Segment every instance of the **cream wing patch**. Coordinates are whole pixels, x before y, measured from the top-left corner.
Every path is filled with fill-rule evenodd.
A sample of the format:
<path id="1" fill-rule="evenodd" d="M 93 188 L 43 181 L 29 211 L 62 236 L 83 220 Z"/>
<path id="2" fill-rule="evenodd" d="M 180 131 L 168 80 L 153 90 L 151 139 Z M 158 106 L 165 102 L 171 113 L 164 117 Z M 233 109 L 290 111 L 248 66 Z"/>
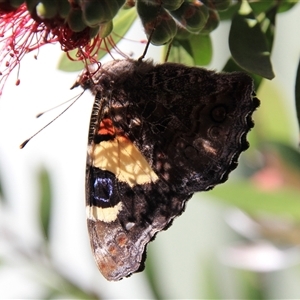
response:
<path id="1" fill-rule="evenodd" d="M 95 206 L 86 206 L 86 214 L 88 219 L 95 221 L 102 221 L 106 223 L 109 223 L 115 221 L 117 218 L 118 214 L 122 209 L 122 202 L 119 202 L 118 204 L 112 207 L 103 208 Z"/>
<path id="2" fill-rule="evenodd" d="M 156 182 L 159 178 L 148 163 L 144 157 L 134 144 L 129 140 L 121 136 L 117 136 L 115 139 L 107 141 L 102 141 L 101 143 L 94 145 L 92 152 L 92 162 L 94 166 L 102 170 L 106 170 L 112 172 L 116 176 L 119 181 L 127 183 L 130 187 L 132 187 L 138 184 L 144 184 L 152 182 Z"/>

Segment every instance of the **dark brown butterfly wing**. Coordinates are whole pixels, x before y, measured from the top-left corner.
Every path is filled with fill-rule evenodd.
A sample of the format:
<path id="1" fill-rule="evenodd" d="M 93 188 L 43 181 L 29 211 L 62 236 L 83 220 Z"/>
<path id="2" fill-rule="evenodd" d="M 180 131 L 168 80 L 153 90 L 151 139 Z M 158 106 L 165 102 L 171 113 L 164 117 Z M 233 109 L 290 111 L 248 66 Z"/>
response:
<path id="1" fill-rule="evenodd" d="M 218 73 L 199 68 L 170 63 L 155 65 L 151 62 L 128 60 L 108 62 L 93 77 L 95 84 L 83 85 L 96 95 L 90 125 L 86 183 L 86 198 L 88 225 L 92 249 L 99 269 L 108 280 L 118 280 L 143 269 L 147 244 L 154 238 L 156 233 L 170 226 L 174 218 L 182 213 L 186 202 L 195 192 L 209 190 L 219 183 L 226 181 L 228 175 L 237 165 L 237 160 L 241 152 L 249 147 L 245 136 L 253 126 L 251 115 L 260 103 L 254 95 L 252 78 L 242 73 Z"/>

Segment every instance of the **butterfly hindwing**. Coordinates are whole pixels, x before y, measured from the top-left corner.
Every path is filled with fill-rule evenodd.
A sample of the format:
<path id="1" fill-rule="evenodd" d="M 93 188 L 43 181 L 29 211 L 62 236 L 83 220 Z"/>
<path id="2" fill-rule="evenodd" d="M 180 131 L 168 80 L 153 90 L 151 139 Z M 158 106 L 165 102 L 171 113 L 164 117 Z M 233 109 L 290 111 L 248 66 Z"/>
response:
<path id="1" fill-rule="evenodd" d="M 86 198 L 88 226 L 94 256 L 101 272 L 109 280 L 118 280 L 143 269 L 147 244 L 154 238 L 156 233 L 168 227 L 174 218 L 182 213 L 186 202 L 194 192 L 207 190 L 226 180 L 230 171 L 236 167 L 238 157 L 248 146 L 246 135 L 253 125 L 251 115 L 260 102 L 254 96 L 252 78 L 242 73 L 218 73 L 199 68 L 170 63 L 155 65 L 151 62 L 136 61 L 127 59 L 111 62 L 102 66 L 93 76 L 93 84 L 83 85 L 91 90 L 95 97 L 89 133 L 86 184 Z"/>

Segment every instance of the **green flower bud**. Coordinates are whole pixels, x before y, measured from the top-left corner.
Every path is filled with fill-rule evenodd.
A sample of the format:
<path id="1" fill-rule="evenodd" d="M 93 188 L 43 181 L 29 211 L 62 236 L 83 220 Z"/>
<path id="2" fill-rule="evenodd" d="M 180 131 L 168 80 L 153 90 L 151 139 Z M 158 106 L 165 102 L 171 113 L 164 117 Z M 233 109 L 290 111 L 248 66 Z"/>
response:
<path id="1" fill-rule="evenodd" d="M 138 0 L 139 2 L 143 2 L 144 4 L 148 6 L 152 6 L 161 7 L 161 0 Z"/>
<path id="2" fill-rule="evenodd" d="M 208 17 L 208 10 L 206 6 L 201 3 L 200 4 L 196 4 L 192 2 L 191 3 L 187 2 L 184 2 L 179 9 L 170 12 L 174 18 L 178 20 L 184 28 L 191 32 L 196 33 L 200 32 L 201 30 L 205 25 L 207 21 Z"/>
<path id="3" fill-rule="evenodd" d="M 84 30 L 87 26 L 84 21 L 82 15 L 83 15 L 81 9 L 79 8 L 72 8 L 67 18 L 67 22 L 68 24 L 70 29 L 74 32 L 80 32 Z"/>
<path id="4" fill-rule="evenodd" d="M 113 29 L 113 22 L 111 21 L 105 24 L 101 24 L 99 29 L 98 32 L 100 37 L 103 38 L 107 37 L 112 31 Z"/>
<path id="5" fill-rule="evenodd" d="M 177 25 L 171 15 L 159 5 L 155 6 L 153 3 L 149 3 L 144 1 L 137 1 L 137 10 L 140 17 L 143 25 L 145 29 L 145 32 L 148 38 L 152 33 L 151 39 L 151 43 L 155 45 L 162 45 L 167 43 L 171 41 L 175 35 L 177 31 Z"/>
<path id="6" fill-rule="evenodd" d="M 138 0 L 136 3 L 136 8 L 139 16 L 143 24 L 151 22 L 154 22 L 161 10 L 165 11 L 166 10 L 162 9 L 160 5 L 153 5 L 153 3 L 152 2 L 148 3 L 148 2 L 142 0 Z"/>
<path id="7" fill-rule="evenodd" d="M 232 0 L 210 0 L 211 4 L 211 8 L 212 7 L 217 10 L 220 11 L 228 9 L 229 5 L 230 7 L 231 1 Z"/>
<path id="8" fill-rule="evenodd" d="M 168 14 L 166 13 L 158 16 L 156 20 L 152 22 L 146 23 L 144 25 L 145 31 L 148 38 L 149 38 L 151 34 L 151 44 L 155 45 L 157 46 L 166 44 L 172 41 L 172 40 L 176 34 L 177 30 L 177 25 L 173 18 Z"/>
<path id="9" fill-rule="evenodd" d="M 179 9 L 182 4 L 183 4 L 184 0 L 163 0 L 162 2 L 162 6 L 167 10 L 171 11 Z"/>
<path id="10" fill-rule="evenodd" d="M 99 32 L 100 28 L 99 24 L 98 26 L 92 28 L 88 28 L 90 29 L 89 33 L 90 39 L 94 38 Z"/>
<path id="11" fill-rule="evenodd" d="M 192 33 L 188 31 L 184 28 L 182 27 L 178 27 L 177 30 L 177 34 L 176 32 L 175 39 L 178 40 L 187 40 L 191 37 Z"/>
<path id="12" fill-rule="evenodd" d="M 125 3 L 125 0 L 116 0 L 116 1 L 119 6 L 120 9 Z"/>
<path id="13" fill-rule="evenodd" d="M 50 19 L 55 17 L 58 13 L 58 9 L 57 5 L 56 0 L 40 0 L 37 6 L 36 7 L 36 12 L 38 16 L 42 19 Z"/>
<path id="14" fill-rule="evenodd" d="M 218 27 L 220 21 L 219 20 L 219 15 L 217 11 L 215 10 L 209 9 L 209 16 L 205 25 L 202 29 L 200 33 L 203 34 L 208 34 Z"/>
<path id="15" fill-rule="evenodd" d="M 126 0 L 124 5 L 123 5 L 122 9 L 129 9 L 135 6 L 135 0 Z"/>
<path id="16" fill-rule="evenodd" d="M 58 0 L 58 13 L 61 18 L 66 19 L 68 16 L 71 10 L 71 6 L 68 0 Z"/>
<path id="17" fill-rule="evenodd" d="M 81 0 L 80 3 L 83 13 L 83 17 L 85 22 L 88 26 L 93 27 L 100 24 L 104 24 L 107 23 L 112 20 L 119 10 L 120 8 L 120 1 L 118 2 L 115 0 Z"/>

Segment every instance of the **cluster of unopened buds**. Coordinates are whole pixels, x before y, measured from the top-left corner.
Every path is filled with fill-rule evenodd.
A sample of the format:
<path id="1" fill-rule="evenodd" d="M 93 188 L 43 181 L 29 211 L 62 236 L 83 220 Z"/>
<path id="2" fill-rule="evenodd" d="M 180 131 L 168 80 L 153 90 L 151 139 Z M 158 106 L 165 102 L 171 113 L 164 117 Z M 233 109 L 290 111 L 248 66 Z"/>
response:
<path id="1" fill-rule="evenodd" d="M 21 60 L 25 54 L 49 43 L 60 43 L 62 51 L 67 52 L 74 49 L 78 49 L 76 57 L 71 59 L 82 60 L 86 63 L 95 62 L 102 42 L 113 30 L 113 20 L 120 9 L 127 9 L 135 7 L 143 25 L 147 36 L 151 36 L 151 43 L 155 45 L 161 45 L 171 42 L 174 37 L 179 34 L 186 37 L 190 34 L 208 33 L 218 25 L 218 15 L 217 11 L 227 9 L 231 0 L 109 0 L 0 0 L 0 94 L 7 77 L 14 68 L 19 66 Z M 20 82 L 18 78 L 17 85 Z"/>
<path id="2" fill-rule="evenodd" d="M 203 0 L 199 1 L 179 0 L 136 0 L 136 8 L 145 30 L 148 37 L 151 35 L 151 43 L 155 45 L 162 45 L 171 42 L 175 36 L 179 36 L 186 39 L 192 35 L 190 34 L 208 34 L 218 26 L 219 20 L 218 11 L 226 10 L 230 6 L 231 0 Z"/>

